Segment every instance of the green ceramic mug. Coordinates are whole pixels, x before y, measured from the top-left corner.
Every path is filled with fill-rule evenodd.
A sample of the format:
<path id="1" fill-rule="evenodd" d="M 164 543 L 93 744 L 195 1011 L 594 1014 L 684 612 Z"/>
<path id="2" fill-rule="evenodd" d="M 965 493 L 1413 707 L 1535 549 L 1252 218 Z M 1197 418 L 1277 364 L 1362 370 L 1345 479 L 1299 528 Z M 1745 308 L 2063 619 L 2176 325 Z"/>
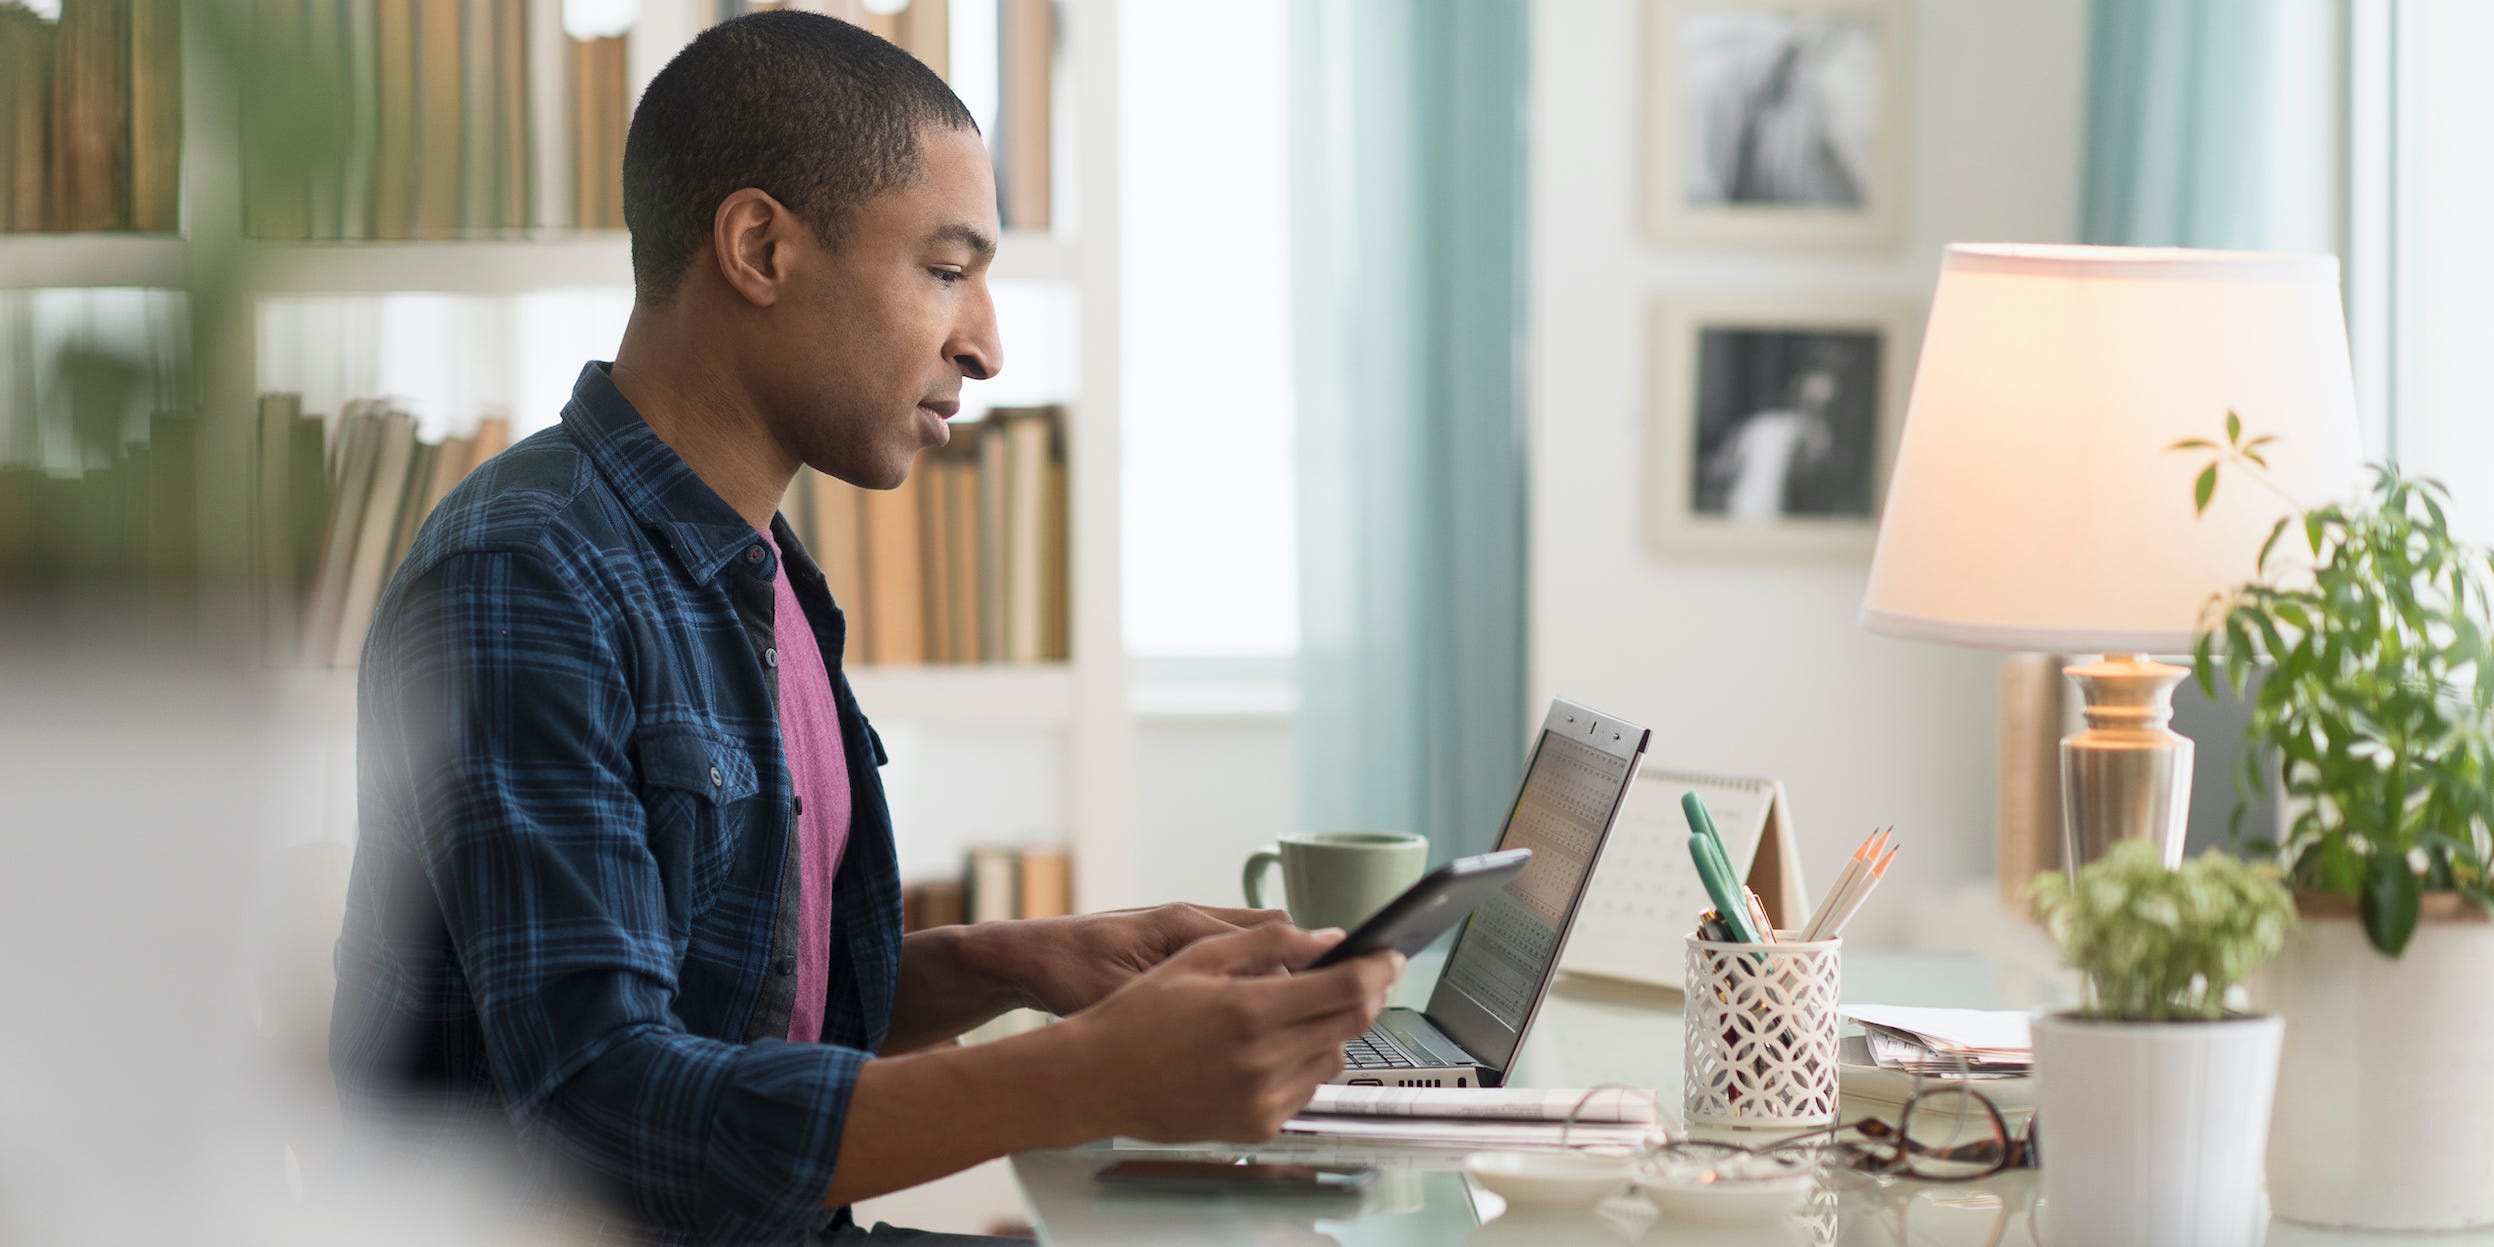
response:
<path id="1" fill-rule="evenodd" d="M 1265 884 L 1270 866 L 1278 864 L 1282 870 L 1286 908 L 1294 924 L 1305 929 L 1332 927 L 1352 929 L 1421 878 L 1428 861 L 1428 841 L 1417 834 L 1378 832 L 1313 832 L 1288 834 L 1247 858 L 1242 885 L 1249 906 L 1266 909 Z"/>

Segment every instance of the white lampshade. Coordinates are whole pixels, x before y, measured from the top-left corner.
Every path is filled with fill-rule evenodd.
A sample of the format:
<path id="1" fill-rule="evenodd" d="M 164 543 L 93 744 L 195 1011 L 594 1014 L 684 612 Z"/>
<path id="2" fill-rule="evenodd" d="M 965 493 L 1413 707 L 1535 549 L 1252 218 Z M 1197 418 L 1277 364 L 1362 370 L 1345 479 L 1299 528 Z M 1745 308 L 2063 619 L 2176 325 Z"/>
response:
<path id="1" fill-rule="evenodd" d="M 1923 344 L 1862 610 L 1865 626 L 1893 636 L 2031 651 L 2177 653 L 2188 650 L 2210 595 L 2251 578 L 2260 544 L 2283 514 L 2346 497 L 2361 469 L 2355 403 L 2335 258 L 2153 248 L 1960 244 L 1947 249 Z M 2227 411 L 2240 413 L 2244 438 L 2275 435 L 2261 450 L 2274 492 L 2237 466 L 2225 467 L 2206 515 L 2193 515 L 2193 481 L 2213 455 L 2168 448 L 2191 436 L 2225 444 Z"/>

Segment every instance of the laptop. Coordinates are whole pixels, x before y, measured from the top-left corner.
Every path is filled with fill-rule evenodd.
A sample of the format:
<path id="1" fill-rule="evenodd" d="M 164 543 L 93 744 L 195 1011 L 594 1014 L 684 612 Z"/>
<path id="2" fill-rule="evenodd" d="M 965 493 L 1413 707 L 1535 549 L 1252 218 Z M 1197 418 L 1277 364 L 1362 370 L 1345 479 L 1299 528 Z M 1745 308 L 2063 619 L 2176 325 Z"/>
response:
<path id="1" fill-rule="evenodd" d="M 1531 848 L 1534 856 L 1525 870 L 1465 920 L 1425 1010 L 1386 1009 L 1367 1033 L 1345 1045 L 1345 1067 L 1334 1084 L 1397 1087 L 1496 1087 L 1502 1083 L 1546 994 L 1596 861 L 1649 744 L 1649 731 L 1563 700 L 1554 700 L 1535 741 L 1496 849 Z"/>

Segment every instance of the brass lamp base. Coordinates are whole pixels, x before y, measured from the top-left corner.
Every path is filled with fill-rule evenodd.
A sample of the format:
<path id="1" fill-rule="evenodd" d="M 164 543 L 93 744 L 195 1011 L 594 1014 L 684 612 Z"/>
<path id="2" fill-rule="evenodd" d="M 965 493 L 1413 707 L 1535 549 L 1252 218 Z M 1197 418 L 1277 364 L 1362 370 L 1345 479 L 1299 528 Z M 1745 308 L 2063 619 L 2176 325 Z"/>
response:
<path id="1" fill-rule="evenodd" d="M 2107 656 L 2101 662 L 2064 668 L 2083 693 L 2086 728 L 2061 740 L 2065 870 L 2071 872 L 2099 858 L 2114 842 L 2141 838 L 2159 844 L 2168 867 L 2179 864 L 2184 848 L 2193 760 L 2193 741 L 2170 730 L 2172 689 L 2188 674 L 2186 669 L 2133 654 Z"/>

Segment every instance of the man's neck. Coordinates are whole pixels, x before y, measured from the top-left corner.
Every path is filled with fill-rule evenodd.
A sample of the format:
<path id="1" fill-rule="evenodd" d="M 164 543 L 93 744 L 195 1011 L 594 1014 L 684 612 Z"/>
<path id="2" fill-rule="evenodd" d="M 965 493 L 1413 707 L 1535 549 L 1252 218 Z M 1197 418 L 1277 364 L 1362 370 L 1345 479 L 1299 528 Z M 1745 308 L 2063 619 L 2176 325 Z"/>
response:
<path id="1" fill-rule="evenodd" d="M 645 313 L 636 308 L 611 370 L 611 379 L 655 434 L 680 456 L 696 475 L 754 527 L 766 530 L 799 467 L 768 434 L 761 415 L 727 375 L 702 365 L 703 352 L 685 349 L 685 340 L 672 326 L 662 330 L 645 322 Z"/>

